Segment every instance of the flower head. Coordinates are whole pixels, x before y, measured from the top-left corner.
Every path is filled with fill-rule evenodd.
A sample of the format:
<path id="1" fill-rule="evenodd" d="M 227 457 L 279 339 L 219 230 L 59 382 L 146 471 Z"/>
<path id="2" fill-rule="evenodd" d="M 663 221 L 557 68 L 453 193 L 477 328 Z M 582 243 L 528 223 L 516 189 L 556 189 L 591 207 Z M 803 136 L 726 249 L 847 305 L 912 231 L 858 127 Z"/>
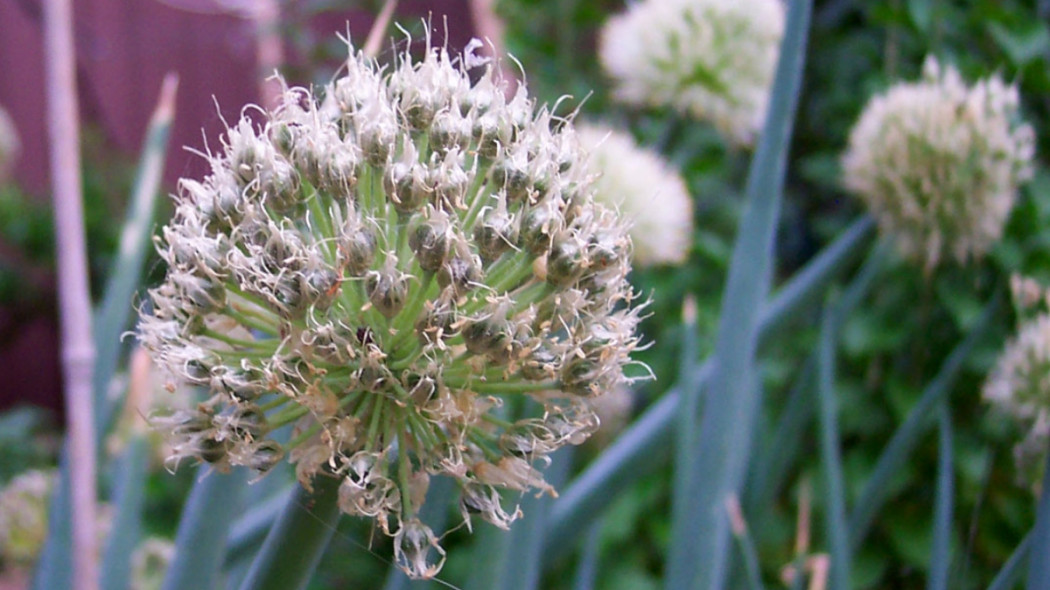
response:
<path id="1" fill-rule="evenodd" d="M 1044 456 L 1050 436 L 1050 315 L 1044 312 L 1021 326 L 1015 339 L 1008 343 L 984 386 L 983 393 L 985 399 L 1008 415 L 1019 421 L 1028 432 L 1025 440 L 1014 449 L 1021 466 L 1032 465 L 1034 457 Z"/>
<path id="2" fill-rule="evenodd" d="M 213 395 L 195 408 L 155 419 L 173 435 L 173 461 L 188 457 L 223 468 L 241 464 L 265 472 L 287 455 L 304 487 L 317 476 L 340 478 L 339 505 L 344 512 L 373 518 L 395 541 L 395 561 L 414 577 L 430 577 L 439 569 L 429 556 L 443 556 L 434 534 L 417 518 L 431 475 L 456 478 L 465 510 L 505 528 L 519 513 L 504 507 L 498 489 L 552 491 L 536 468 L 559 446 L 581 443 L 597 426 L 590 400 L 626 381 L 623 369 L 637 344 L 635 296 L 627 281 L 631 242 L 618 215 L 593 200 L 589 172 L 571 124 L 530 101 L 523 87 L 508 101 L 496 68 L 489 64 L 471 80 L 467 71 L 479 65 L 471 44 L 462 60 L 429 45 L 421 62 L 403 54 L 389 71 L 352 49 L 343 75 L 316 94 L 304 88 L 287 88 L 282 105 L 256 123 L 246 116 L 228 130 L 221 153 L 207 155 L 213 171 L 202 182 L 182 180 L 175 215 L 157 242 L 169 269 L 165 281 L 151 293 L 140 323 L 140 339 L 175 379 L 208 387 Z M 296 424 L 292 441 L 279 445 L 267 433 L 288 422 Z"/>
<path id="3" fill-rule="evenodd" d="M 894 237 L 905 256 L 918 261 L 931 271 L 947 255 L 960 262 L 983 256 L 1000 237 L 1020 183 L 1031 177 L 1034 151 L 1034 130 L 1018 120 L 1019 99 L 1017 89 L 994 77 L 968 87 L 953 67 L 941 67 L 934 59 L 928 59 L 921 82 L 898 84 L 870 101 L 850 134 L 848 149 L 842 160 L 845 187 L 862 199 L 875 216 L 883 232 Z"/>
<path id="4" fill-rule="evenodd" d="M 602 65 L 615 82 L 615 93 L 618 99 L 630 104 L 658 107 L 670 106 L 683 113 L 711 122 L 727 140 L 736 145 L 751 145 L 764 120 L 785 23 L 785 10 L 781 0 L 645 0 L 630 5 L 626 13 L 614 17 L 605 25 L 600 38 L 599 54 Z"/>
<path id="5" fill-rule="evenodd" d="M 589 159 L 598 176 L 595 182 L 595 199 L 617 210 L 631 223 L 630 233 L 634 247 L 633 262 L 639 266 L 682 263 L 688 255 L 693 229 L 692 201 L 680 175 L 657 153 L 639 147 L 629 134 L 601 126 L 591 125 L 579 125 L 577 131 L 580 141 L 589 154 Z"/>
<path id="6" fill-rule="evenodd" d="M 25 566 L 29 566 L 35 561 L 43 547 L 47 534 L 48 512 L 48 503 L 55 477 L 54 471 L 31 470 L 16 476 L 0 492 L 0 562 Z"/>

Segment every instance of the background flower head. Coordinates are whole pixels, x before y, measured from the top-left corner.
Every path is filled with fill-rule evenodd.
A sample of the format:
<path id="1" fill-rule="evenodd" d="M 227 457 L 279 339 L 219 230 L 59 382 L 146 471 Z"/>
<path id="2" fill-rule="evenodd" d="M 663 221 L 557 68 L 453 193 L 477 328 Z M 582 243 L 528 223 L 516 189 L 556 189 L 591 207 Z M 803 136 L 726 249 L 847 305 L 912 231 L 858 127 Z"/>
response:
<path id="1" fill-rule="evenodd" d="M 1032 127 L 1019 121 L 1019 100 L 1017 89 L 992 76 L 969 87 L 953 67 L 943 67 L 931 58 L 927 60 L 922 81 L 897 84 L 868 103 L 851 133 L 848 150 L 843 157 L 843 181 L 848 190 L 859 196 L 877 219 L 882 231 L 895 239 L 904 255 L 931 269 L 948 255 L 960 263 L 984 255 L 1001 236 L 1020 183 L 1031 177 L 1035 135 Z"/>
<path id="2" fill-rule="evenodd" d="M 1045 456 L 1050 438 L 1050 315 L 1044 312 L 1021 326 L 1016 337 L 1007 343 L 985 385 L 983 392 L 985 399 L 1001 411 L 1017 420 L 1026 433 L 1023 441 L 1015 447 L 1015 454 L 1021 469 L 1042 468 L 1041 458 Z"/>
<path id="3" fill-rule="evenodd" d="M 0 562 L 8 565 L 29 566 L 33 564 L 42 549 L 47 535 L 48 505 L 55 478 L 55 471 L 29 470 L 15 477 L 0 491 Z"/>
<path id="4" fill-rule="evenodd" d="M 589 161 L 597 176 L 595 183 L 595 198 L 609 206 L 618 209 L 631 224 L 630 233 L 634 247 L 633 260 L 637 266 L 683 263 L 688 255 L 691 244 L 693 227 L 692 201 L 684 182 L 676 170 L 657 153 L 638 146 L 629 134 L 599 125 L 579 125 L 577 130 L 581 143 L 588 153 Z"/>
<path id="5" fill-rule="evenodd" d="M 764 120 L 785 23 L 785 10 L 781 0 L 648 0 L 631 4 L 626 12 L 610 19 L 601 33 L 599 55 L 603 67 L 614 80 L 616 98 L 629 104 L 657 107 L 669 106 L 685 114 L 710 122 L 729 142 L 739 145 L 752 144 Z"/>

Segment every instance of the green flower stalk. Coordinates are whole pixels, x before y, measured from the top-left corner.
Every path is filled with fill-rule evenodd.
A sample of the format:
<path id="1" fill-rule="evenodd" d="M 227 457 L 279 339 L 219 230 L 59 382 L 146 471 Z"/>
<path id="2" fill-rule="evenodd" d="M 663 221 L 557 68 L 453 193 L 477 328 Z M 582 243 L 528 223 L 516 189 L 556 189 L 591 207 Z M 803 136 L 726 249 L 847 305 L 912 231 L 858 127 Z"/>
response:
<path id="1" fill-rule="evenodd" d="M 475 40 L 458 59 L 428 41 L 424 58 L 415 62 L 406 51 L 388 71 L 352 48 L 342 76 L 319 91 L 285 87 L 281 104 L 271 112 L 252 107 L 227 131 L 220 153 L 205 153 L 212 171 L 202 182 L 183 179 L 176 200 L 176 214 L 156 243 L 170 270 L 141 313 L 140 339 L 173 379 L 209 388 L 211 397 L 196 408 L 155 419 L 173 438 L 172 464 L 188 457 L 223 469 L 240 464 L 265 472 L 288 456 L 307 490 L 316 476 L 338 478 L 340 510 L 373 519 L 395 542 L 395 561 L 412 577 L 431 577 L 439 571 L 444 555 L 435 535 L 417 516 L 431 476 L 451 476 L 459 485 L 464 520 L 474 514 L 505 529 L 521 512 L 505 504 L 500 489 L 554 493 L 538 469 L 558 447 L 583 442 L 599 425 L 591 401 L 629 380 L 623 373 L 638 342 L 636 296 L 626 279 L 632 243 L 618 215 L 592 200 L 591 176 L 570 122 L 533 103 L 522 86 L 508 101 L 496 65 L 474 55 Z M 285 423 L 295 425 L 292 441 L 280 445 L 267 434 Z M 521 417 L 529 407 L 538 408 L 536 416 Z"/>

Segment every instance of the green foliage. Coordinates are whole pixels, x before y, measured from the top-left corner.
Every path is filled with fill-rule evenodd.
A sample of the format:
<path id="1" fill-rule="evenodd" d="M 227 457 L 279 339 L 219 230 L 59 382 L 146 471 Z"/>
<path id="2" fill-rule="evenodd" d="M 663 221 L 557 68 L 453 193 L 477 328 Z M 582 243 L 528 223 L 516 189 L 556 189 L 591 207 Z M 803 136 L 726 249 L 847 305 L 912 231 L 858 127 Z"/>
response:
<path id="1" fill-rule="evenodd" d="M 36 468 L 41 468 L 53 464 L 59 442 L 53 431 L 53 425 L 45 411 L 31 406 L 20 406 L 0 414 L 0 454 L 4 459 L 0 464 L 0 485 L 5 484 L 18 474 Z"/>

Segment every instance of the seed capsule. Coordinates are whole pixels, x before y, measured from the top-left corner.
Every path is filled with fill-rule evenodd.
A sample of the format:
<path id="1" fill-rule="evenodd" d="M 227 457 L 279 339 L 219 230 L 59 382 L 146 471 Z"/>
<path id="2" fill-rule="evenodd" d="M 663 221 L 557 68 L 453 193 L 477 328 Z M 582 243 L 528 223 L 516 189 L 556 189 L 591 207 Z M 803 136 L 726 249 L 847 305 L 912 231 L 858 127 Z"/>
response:
<path id="1" fill-rule="evenodd" d="M 485 216 L 479 224 L 475 226 L 474 238 L 483 259 L 487 261 L 493 261 L 506 251 L 511 248 L 516 238 L 513 221 L 505 212 L 497 209 Z"/>
<path id="2" fill-rule="evenodd" d="M 220 441 L 212 437 L 204 437 L 198 441 L 197 445 L 196 454 L 202 460 L 208 463 L 217 463 L 223 460 L 228 454 L 229 446 L 226 441 Z"/>
<path id="3" fill-rule="evenodd" d="M 455 326 L 457 317 L 456 309 L 449 296 L 442 294 L 435 303 L 428 303 L 415 327 L 422 345 L 432 345 L 442 340 L 446 340 L 457 333 Z M 450 290 L 445 293 L 451 294 Z"/>
<path id="4" fill-rule="evenodd" d="M 443 265 L 439 271 L 437 277 L 439 285 L 443 288 L 452 287 L 457 295 L 461 296 L 473 288 L 480 280 L 480 272 L 476 261 L 473 256 L 458 254 Z"/>
<path id="5" fill-rule="evenodd" d="M 565 287 L 571 284 L 581 277 L 586 268 L 586 260 L 583 247 L 577 238 L 570 236 L 565 236 L 555 241 L 550 252 L 547 265 L 547 282 L 556 287 Z"/>
<path id="6" fill-rule="evenodd" d="M 518 244 L 534 256 L 539 256 L 547 252 L 551 247 L 555 231 L 556 213 L 552 209 L 549 203 L 543 202 L 529 209 L 522 218 Z"/>
<path id="7" fill-rule="evenodd" d="M 330 268 L 321 267 L 306 270 L 299 274 L 301 283 L 300 290 L 309 304 L 322 308 L 327 308 L 332 302 L 338 292 L 339 278 Z"/>
<path id="8" fill-rule="evenodd" d="M 280 444 L 272 440 L 267 439 L 259 442 L 254 447 L 254 452 L 248 460 L 248 466 L 253 469 L 261 473 L 266 473 L 278 464 L 284 458 L 284 449 Z"/>
<path id="9" fill-rule="evenodd" d="M 408 278 L 391 266 L 383 271 L 372 271 L 365 278 L 365 290 L 371 304 L 386 317 L 393 318 L 403 307 L 407 296 L 408 288 Z"/>
<path id="10" fill-rule="evenodd" d="M 431 219 L 417 226 L 409 236 L 409 246 L 415 254 L 421 269 L 427 272 L 437 272 L 447 260 L 451 246 L 451 239 L 450 226 L 444 213 L 438 212 L 432 214 Z"/>
<path id="11" fill-rule="evenodd" d="M 360 276 L 371 267 L 374 262 L 377 244 L 375 234 L 366 228 L 360 226 L 343 232 L 339 245 L 339 256 L 340 264 L 353 276 Z"/>
<path id="12" fill-rule="evenodd" d="M 253 439 L 260 438 L 269 430 L 266 417 L 260 408 L 253 404 L 239 405 L 227 419 L 230 426 L 239 437 L 249 437 Z"/>
<path id="13" fill-rule="evenodd" d="M 535 381 L 540 381 L 550 379 L 557 375 L 560 364 L 560 360 L 558 356 L 544 346 L 540 346 L 532 351 L 527 358 L 522 364 L 521 370 L 523 376 L 527 379 Z"/>
<path id="14" fill-rule="evenodd" d="M 418 209 L 426 202 L 429 191 L 425 181 L 426 171 L 418 164 L 410 164 L 399 161 L 391 166 L 388 173 L 384 177 L 384 188 L 395 208 L 400 213 L 410 213 Z"/>

